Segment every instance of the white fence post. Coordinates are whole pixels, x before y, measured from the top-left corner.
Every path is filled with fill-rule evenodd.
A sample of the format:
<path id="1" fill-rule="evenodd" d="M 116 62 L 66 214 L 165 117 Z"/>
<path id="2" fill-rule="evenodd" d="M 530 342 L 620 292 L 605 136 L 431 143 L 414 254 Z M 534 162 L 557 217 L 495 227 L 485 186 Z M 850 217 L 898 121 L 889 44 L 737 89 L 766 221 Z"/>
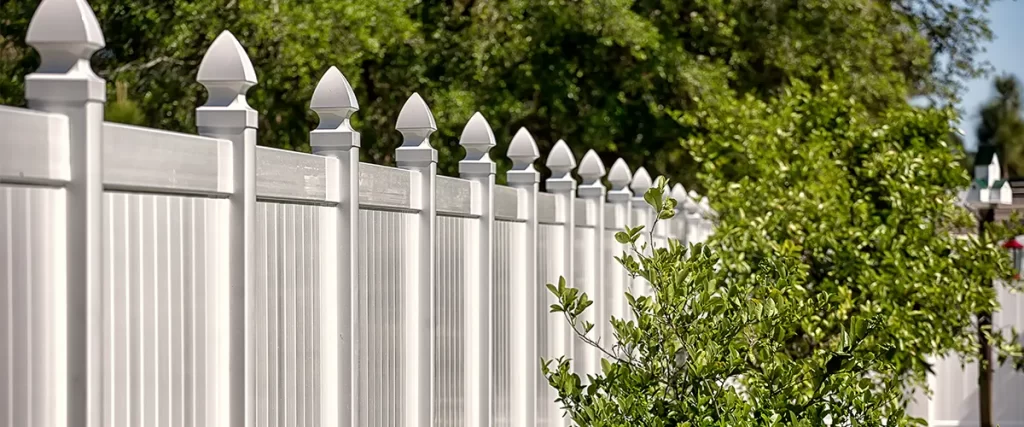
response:
<path id="1" fill-rule="evenodd" d="M 651 226 L 653 210 L 644 199 L 644 195 L 653 185 L 651 178 L 649 174 L 644 167 L 640 167 L 636 171 L 631 182 L 630 187 L 633 193 L 632 208 L 633 227 L 643 225 L 644 228 L 641 233 L 641 237 L 638 241 L 638 247 L 643 244 L 646 244 L 645 254 L 650 255 L 652 246 L 655 243 L 649 237 L 653 231 Z M 651 296 L 652 293 L 648 283 L 643 278 L 637 278 L 633 283 L 633 295 L 638 296 Z"/>
<path id="2" fill-rule="evenodd" d="M 709 204 L 708 198 L 705 196 L 701 198 L 699 205 L 699 212 L 701 219 L 702 232 L 701 233 L 701 241 L 705 242 L 711 234 L 713 225 L 714 212 L 711 208 Z"/>
<path id="3" fill-rule="evenodd" d="M 548 387 L 540 369 L 537 336 L 538 319 L 548 316 L 548 305 L 538 304 L 538 292 L 548 293 L 538 281 L 537 267 L 538 235 L 537 194 L 540 175 L 532 165 L 539 157 L 539 151 L 533 138 L 525 128 L 520 128 L 509 145 L 507 156 L 513 164 L 506 176 L 509 186 L 519 189 L 519 217 L 526 220 L 522 243 L 522 269 L 513 269 L 516 279 L 510 289 L 510 325 L 519 325 L 511 330 L 512 349 L 521 349 L 519 357 L 512 358 L 510 425 L 516 427 L 534 427 L 538 420 L 537 403 L 538 387 Z"/>
<path id="4" fill-rule="evenodd" d="M 468 263 L 474 274 L 464 290 L 465 330 L 466 343 L 464 347 L 465 355 L 465 423 L 470 426 L 486 426 L 492 423 L 492 400 L 494 396 L 492 385 L 493 343 L 492 335 L 493 319 L 492 299 L 494 282 L 493 272 L 494 254 L 494 192 L 496 167 L 489 155 L 489 150 L 496 145 L 492 130 L 483 115 L 477 111 L 465 126 L 459 142 L 466 149 L 466 158 L 459 163 L 460 177 L 474 182 L 479 190 L 480 199 L 473 201 L 475 210 L 479 211 L 479 218 L 476 222 L 476 232 L 467 251 L 472 261 Z"/>
<path id="5" fill-rule="evenodd" d="M 688 215 L 687 216 L 689 243 L 691 244 L 703 242 L 703 220 L 699 203 L 700 196 L 693 190 L 688 191 L 689 200 L 687 210 Z"/>
<path id="6" fill-rule="evenodd" d="M 674 238 L 684 245 L 687 245 L 687 232 L 685 212 L 685 208 L 688 196 L 685 189 L 681 184 L 677 183 L 672 187 L 671 194 L 672 198 L 676 200 L 676 214 L 673 220 L 673 230 Z"/>
<path id="7" fill-rule="evenodd" d="M 66 282 L 54 281 L 55 288 L 41 294 L 48 300 L 37 302 L 41 307 L 50 306 L 55 324 L 52 330 L 37 333 L 40 338 L 51 334 L 50 343 L 56 346 L 47 358 L 31 362 L 44 364 L 53 379 L 45 384 L 35 383 L 40 396 L 52 396 L 39 413 L 33 408 L 21 408 L 38 417 L 32 424 L 47 424 L 46 417 L 50 417 L 54 425 L 69 423 L 102 425 L 106 411 L 105 396 L 110 391 L 104 386 L 105 374 L 110 363 L 105 357 L 104 331 L 108 322 L 104 301 L 109 295 L 103 280 L 103 188 L 102 129 L 104 117 L 105 81 L 93 73 L 89 64 L 92 54 L 106 45 L 94 12 L 84 0 L 44 0 L 37 8 L 28 29 L 26 42 L 40 53 L 41 63 L 37 71 L 25 77 L 25 96 L 31 109 L 66 115 L 68 120 L 70 181 L 66 185 L 66 211 L 53 214 L 56 221 L 66 221 L 66 243 L 60 256 L 66 264 Z M 37 286 L 41 283 L 21 283 L 14 286 Z M 35 303 L 20 309 L 33 310 L 37 308 Z"/>
<path id="8" fill-rule="evenodd" d="M 397 120 L 396 129 L 403 134 L 403 143 L 397 150 L 396 157 L 399 168 L 419 172 L 419 188 L 414 190 L 414 196 L 419 198 L 420 213 L 406 238 L 406 247 L 409 263 L 406 268 L 402 301 L 404 307 L 402 326 L 404 352 L 401 356 L 405 380 L 402 403 L 403 413 L 402 425 L 409 427 L 419 427 L 432 425 L 432 377 L 431 373 L 433 354 L 432 338 L 434 323 L 432 311 L 432 299 L 435 292 L 435 261 L 436 255 L 434 247 L 436 224 L 436 173 L 437 151 L 430 146 L 429 137 L 437 129 L 432 113 L 418 93 L 414 93 L 404 105 Z"/>
<path id="9" fill-rule="evenodd" d="M 614 216 L 613 231 L 617 232 L 623 230 L 628 226 L 635 226 L 632 221 L 632 211 L 631 207 L 633 194 L 628 187 L 632 179 L 630 169 L 621 157 L 614 162 L 608 175 L 608 180 L 611 185 L 611 189 L 607 196 L 608 202 L 613 205 Z M 610 265 L 609 284 L 610 303 L 609 310 L 611 315 L 621 319 L 628 319 L 631 312 L 624 294 L 629 286 L 630 276 L 623 266 L 612 259 L 608 259 Z M 607 243 L 621 250 L 612 251 L 613 256 L 619 256 L 624 252 L 628 254 L 630 248 L 613 240 Z M 610 328 L 611 333 L 614 334 L 614 328 Z"/>
<path id="10" fill-rule="evenodd" d="M 603 337 L 604 326 L 607 322 L 607 315 L 604 309 L 604 301 L 607 300 L 605 284 L 604 263 L 606 255 L 604 250 L 605 222 L 604 212 L 606 192 L 606 188 L 601 180 L 607 172 L 596 151 L 591 149 L 583 157 L 577 172 L 583 181 L 578 190 L 579 198 L 586 200 L 587 215 L 594 215 L 595 232 L 592 264 L 593 268 L 593 282 L 577 284 L 595 303 L 584 314 L 583 319 L 595 325 L 588 337 L 597 342 Z M 576 342 L 575 358 L 579 361 L 582 374 L 600 374 L 600 363 L 601 355 L 599 351 L 581 340 Z"/>
<path id="11" fill-rule="evenodd" d="M 253 374 L 253 352 L 249 347 L 247 326 L 250 309 L 246 293 L 255 285 L 255 239 L 257 112 L 248 105 L 245 97 L 247 90 L 258 82 L 253 67 L 243 48 L 230 32 L 224 31 L 213 42 L 200 64 L 197 79 L 208 91 L 208 102 L 196 110 L 196 124 L 201 135 L 225 139 L 232 142 L 233 192 L 229 199 L 228 229 L 229 255 L 227 268 L 229 272 L 228 317 L 228 354 L 214 364 L 213 372 L 222 372 L 229 377 L 227 395 L 228 402 L 227 417 L 220 425 L 244 427 L 255 397 L 256 385 L 249 383 Z"/>
<path id="12" fill-rule="evenodd" d="M 557 198 L 557 214 L 563 222 L 563 233 L 562 274 L 568 287 L 575 286 L 574 279 L 575 221 L 575 194 L 577 183 L 571 172 L 577 165 L 575 158 L 569 147 L 563 140 L 558 140 L 547 157 L 546 165 L 553 175 L 546 181 L 546 191 L 555 194 Z M 575 334 L 560 313 L 548 313 L 548 328 L 552 343 L 551 349 L 553 354 L 542 355 L 546 357 L 555 357 L 564 356 L 571 359 L 574 355 L 574 348 Z M 548 306 L 557 302 L 554 297 L 544 288 L 542 292 L 548 295 Z M 568 425 L 569 419 L 562 419 L 562 425 Z"/>
<path id="13" fill-rule="evenodd" d="M 318 127 L 310 133 L 310 143 L 313 153 L 339 159 L 339 203 L 333 214 L 325 216 L 324 230 L 335 230 L 336 239 L 323 239 L 331 246 L 327 252 L 335 256 L 324 258 L 332 261 L 324 263 L 323 289 L 324 305 L 322 312 L 321 341 L 325 358 L 321 359 L 325 367 L 322 377 L 323 421 L 325 426 L 361 426 L 357 409 L 355 386 L 360 375 L 358 363 L 359 333 L 358 281 L 359 179 L 359 158 L 360 134 L 351 128 L 350 117 L 359 109 L 357 99 L 348 81 L 338 69 L 332 66 L 321 78 L 312 96 L 310 107 L 320 118 Z"/>

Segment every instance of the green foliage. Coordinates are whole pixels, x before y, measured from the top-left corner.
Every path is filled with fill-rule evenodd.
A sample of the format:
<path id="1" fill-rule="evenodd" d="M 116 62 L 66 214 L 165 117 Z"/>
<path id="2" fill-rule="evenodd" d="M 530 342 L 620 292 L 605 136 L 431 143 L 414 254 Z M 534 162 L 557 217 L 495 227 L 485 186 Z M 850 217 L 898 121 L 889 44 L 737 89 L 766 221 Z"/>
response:
<path id="1" fill-rule="evenodd" d="M 666 247 L 649 247 L 643 242 L 644 226 L 617 233 L 616 240 L 629 248 L 618 260 L 633 277 L 645 280 L 653 291 L 650 297 L 626 293 L 632 319 L 611 319 L 617 343 L 605 348 L 586 336 L 592 326 L 582 320 L 582 313 L 593 303 L 586 294 L 566 286 L 565 281 L 547 287 L 559 300 L 550 310 L 562 313 L 579 336 L 605 353 L 600 374 L 587 377 L 586 383 L 572 371 L 569 360 L 545 361 L 542 369 L 571 419 L 580 426 L 820 426 L 831 420 L 832 425 L 906 425 L 922 423 L 904 414 L 901 367 L 883 355 L 898 351 L 881 315 L 853 319 L 843 324 L 840 332 L 797 354 L 794 350 L 804 331 L 817 329 L 818 314 L 839 308 L 833 295 L 803 288 L 806 273 L 793 258 L 782 257 L 762 259 L 741 281 L 731 275 L 725 264 L 728 255 L 699 244 L 688 249 L 672 239 Z M 675 201 L 665 197 L 664 181 L 659 181 L 644 197 L 664 221 L 675 213 Z"/>
<path id="2" fill-rule="evenodd" d="M 1024 176 L 1024 112 L 1021 105 L 1022 99 L 1020 81 L 1011 75 L 996 77 L 994 84 L 997 95 L 982 107 L 980 111 L 980 122 L 977 129 L 978 145 L 996 147 L 1001 163 L 1006 174 L 1005 178 L 1015 178 Z"/>
<path id="3" fill-rule="evenodd" d="M 820 345 L 841 337 L 851 324 L 876 322 L 882 333 L 865 337 L 867 346 L 893 345 L 881 357 L 919 381 L 930 368 L 925 357 L 953 352 L 967 359 L 976 359 L 978 343 L 974 315 L 998 310 L 992 280 L 1007 280 L 1013 275 L 1008 254 L 992 242 L 1011 235 L 1009 230 L 991 230 L 979 241 L 971 214 L 957 203 L 958 192 L 968 187 L 969 177 L 960 165 L 962 153 L 948 138 L 954 117 L 949 110 L 895 106 L 877 115 L 870 114 L 855 96 L 829 83 L 815 89 L 798 83 L 786 96 L 767 103 L 750 98 L 711 105 L 681 119 L 699 122 L 711 130 L 707 136 L 684 142 L 703 166 L 700 175 L 720 220 L 710 244 L 721 257 L 721 274 L 742 283 L 764 262 L 783 262 L 800 272 L 791 285 L 800 287 L 811 299 L 826 298 L 829 306 L 808 315 L 806 323 L 787 339 L 789 356 L 798 358 L 813 355 Z M 1006 355 L 1020 352 L 1013 345 L 999 341 Z"/>
<path id="4" fill-rule="evenodd" d="M 477 108 L 494 124 L 497 140 L 506 145 L 515 129 L 527 125 L 545 152 L 560 137 L 580 150 L 595 148 L 607 161 L 619 155 L 629 162 L 691 185 L 694 161 L 673 142 L 704 130 L 681 125 L 665 111 L 692 111 L 696 98 L 708 102 L 740 92 L 768 100 L 796 79 L 815 80 L 820 73 L 845 78 L 877 108 L 902 101 L 910 94 L 929 94 L 945 99 L 956 93 L 959 79 L 975 76 L 986 67 L 972 57 L 980 43 L 990 37 L 984 14 L 989 0 L 742 0 L 738 1 L 620 0 L 350 0 L 346 1 L 220 0 L 91 0 L 107 39 L 107 47 L 94 56 L 94 67 L 104 79 L 131 83 L 130 98 L 137 102 L 149 127 L 194 132 L 194 109 L 206 95 L 194 79 L 202 54 L 221 30 L 232 30 L 252 57 L 260 82 L 250 92 L 250 103 L 260 112 L 260 144 L 308 151 L 307 133 L 317 120 L 306 108 L 318 77 L 331 65 L 337 65 L 353 84 L 362 108 L 353 120 L 362 134 L 365 160 L 389 165 L 401 138 L 393 128 L 400 106 L 413 91 L 421 92 L 437 116 L 440 172 L 454 174 L 460 154 L 455 141 L 466 121 Z M 0 104 L 23 104 L 23 76 L 38 67 L 38 57 L 24 44 L 24 34 L 38 0 L 6 0 L 0 6 Z"/>
<path id="5" fill-rule="evenodd" d="M 116 82 L 116 98 L 108 101 L 105 107 L 105 120 L 112 122 L 133 125 L 142 125 L 146 122 L 144 114 L 138 104 L 127 97 L 127 85 L 122 82 Z"/>

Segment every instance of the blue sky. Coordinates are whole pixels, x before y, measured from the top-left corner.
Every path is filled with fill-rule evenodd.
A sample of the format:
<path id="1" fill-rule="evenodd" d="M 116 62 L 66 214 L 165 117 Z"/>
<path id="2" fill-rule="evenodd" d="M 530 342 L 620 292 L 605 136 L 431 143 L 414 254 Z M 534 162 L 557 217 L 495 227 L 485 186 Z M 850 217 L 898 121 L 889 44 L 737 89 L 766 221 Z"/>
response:
<path id="1" fill-rule="evenodd" d="M 994 68 L 994 73 L 988 78 L 968 82 L 967 89 L 960 106 L 964 113 L 964 121 L 960 126 L 966 134 L 966 143 L 969 150 L 973 150 L 976 143 L 975 132 L 978 108 L 993 94 L 992 77 L 1001 73 L 1009 72 L 1024 80 L 1024 0 L 1003 0 L 995 3 L 988 12 L 994 36 L 982 58 L 990 62 Z"/>

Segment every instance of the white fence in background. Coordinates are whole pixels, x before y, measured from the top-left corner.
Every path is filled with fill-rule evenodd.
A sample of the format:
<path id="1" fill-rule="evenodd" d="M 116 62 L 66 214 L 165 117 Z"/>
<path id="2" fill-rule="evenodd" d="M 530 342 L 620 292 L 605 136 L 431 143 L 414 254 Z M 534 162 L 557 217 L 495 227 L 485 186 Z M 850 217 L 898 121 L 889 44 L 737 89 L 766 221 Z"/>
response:
<path id="1" fill-rule="evenodd" d="M 88 58 L 105 44 L 95 16 L 84 0 L 43 0 L 31 23 L 26 40 L 41 53 L 42 66 L 25 80 L 30 109 L 0 108 L 0 425 L 12 427 L 87 426 L 551 426 L 566 425 L 538 366 L 539 358 L 572 355 L 580 372 L 596 371 L 599 354 L 578 344 L 560 316 L 547 313 L 553 299 L 543 287 L 562 275 L 596 297 L 597 335 L 612 339 L 607 317 L 625 315 L 628 278 L 611 258 L 622 251 L 611 235 L 628 224 L 650 223 L 652 215 L 640 197 L 652 180 L 642 167 L 633 176 L 621 159 L 610 170 L 611 192 L 600 182 L 606 171 L 594 151 L 581 158 L 579 188 L 571 174 L 577 163 L 567 144 L 560 141 L 546 159 L 553 176 L 542 193 L 533 163 L 540 155 L 529 132 L 519 129 L 506 154 L 514 163 L 505 186 L 495 185 L 495 166 L 487 153 L 496 142 L 487 121 L 478 113 L 470 119 L 459 143 L 468 151 L 457 178 L 436 175 L 437 154 L 427 137 L 437 128 L 425 101 L 414 93 L 402 109 L 395 128 L 404 136 L 396 168 L 359 163 L 360 137 L 348 118 L 359 109 L 350 85 L 335 67 L 322 76 L 309 105 L 321 121 L 309 134 L 314 155 L 257 147 L 257 114 L 244 99 L 257 77 L 241 45 L 227 31 L 212 42 L 196 79 L 208 89 L 210 99 L 196 110 L 199 136 L 104 122 L 105 82 L 91 71 Z M 683 213 L 657 230 L 658 239 L 703 240 L 711 226 L 690 202 Z M 677 184 L 674 195 L 689 199 Z"/>

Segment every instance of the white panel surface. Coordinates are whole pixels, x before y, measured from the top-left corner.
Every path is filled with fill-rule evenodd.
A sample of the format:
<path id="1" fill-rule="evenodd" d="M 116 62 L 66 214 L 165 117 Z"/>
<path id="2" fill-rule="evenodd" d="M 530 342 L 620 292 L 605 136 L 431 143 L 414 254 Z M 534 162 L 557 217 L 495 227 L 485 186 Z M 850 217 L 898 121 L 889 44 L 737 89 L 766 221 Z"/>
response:
<path id="1" fill-rule="evenodd" d="M 434 398 L 435 427 L 454 427 L 463 425 L 465 417 L 465 377 L 464 372 L 465 358 L 464 353 L 466 344 L 465 335 L 465 287 L 486 285 L 477 283 L 468 283 L 467 276 L 470 267 L 465 264 L 467 241 L 472 231 L 473 219 L 438 216 L 437 221 L 437 240 L 435 246 L 437 251 L 436 278 L 436 294 L 434 298 L 435 327 Z"/>
<path id="2" fill-rule="evenodd" d="M 358 381 L 359 409 L 362 416 L 361 422 L 364 427 L 400 426 L 403 418 L 401 398 L 404 389 L 406 373 L 402 371 L 400 356 L 403 352 L 402 345 L 402 289 L 408 263 L 404 246 L 406 233 L 409 228 L 408 222 L 417 220 L 415 216 L 407 213 L 361 210 L 360 215 L 361 228 L 359 232 L 360 273 L 359 308 L 363 327 L 360 338 L 361 348 L 359 359 L 361 369 Z M 422 333 L 428 334 L 432 332 L 424 327 Z"/>
<path id="3" fill-rule="evenodd" d="M 226 238 L 227 200 L 119 193 L 107 193 L 104 197 L 106 216 L 105 266 L 106 302 L 104 389 L 107 401 L 106 426 L 224 426 L 227 404 L 228 294 Z"/>
<path id="4" fill-rule="evenodd" d="M 494 257 L 493 310 L 493 322 L 494 358 L 493 371 L 494 387 L 493 422 L 496 427 L 509 426 L 511 405 L 510 396 L 511 382 L 516 380 L 512 377 L 512 358 L 523 357 L 512 344 L 511 330 L 523 326 L 511 324 L 512 286 L 525 286 L 521 283 L 514 283 L 515 269 L 520 268 L 522 260 L 515 255 L 521 253 L 522 242 L 514 237 L 526 232 L 526 224 L 506 221 L 495 221 Z M 540 368 L 537 364 L 535 372 L 540 372 Z"/>
<path id="5" fill-rule="evenodd" d="M 321 362 L 320 358 L 321 264 L 320 239 L 331 238 L 320 231 L 321 217 L 328 208 L 308 205 L 262 202 L 257 204 L 256 226 L 257 234 L 257 256 L 256 288 L 251 292 L 250 347 L 254 351 L 256 400 L 251 413 L 254 427 L 282 427 L 318 425 L 320 421 Z"/>
<path id="6" fill-rule="evenodd" d="M 55 426 L 67 410 L 66 342 L 67 338 L 66 297 L 66 248 L 65 243 L 66 195 L 65 190 L 11 186 L 0 186 L 0 424 L 7 426 Z"/>

